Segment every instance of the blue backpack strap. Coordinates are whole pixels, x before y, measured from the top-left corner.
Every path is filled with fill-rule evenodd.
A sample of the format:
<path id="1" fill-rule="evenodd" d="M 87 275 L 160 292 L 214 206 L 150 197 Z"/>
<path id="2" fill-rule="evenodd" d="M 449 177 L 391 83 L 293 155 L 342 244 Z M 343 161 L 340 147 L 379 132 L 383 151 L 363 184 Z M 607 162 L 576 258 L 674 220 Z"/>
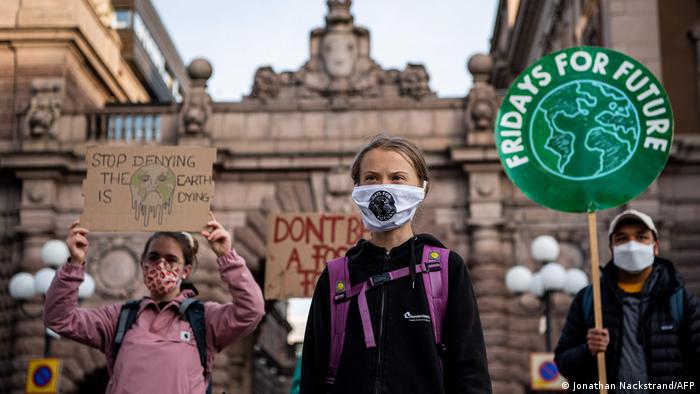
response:
<path id="1" fill-rule="evenodd" d="M 207 350 L 206 327 L 204 308 L 204 304 L 197 299 L 192 297 L 184 300 L 180 305 L 179 312 L 182 318 L 190 323 L 195 339 L 200 359 L 200 362 L 203 368 L 205 381 L 208 381 L 207 394 L 211 393 L 212 388 L 212 384 L 209 371 L 207 365 Z"/>
<path id="2" fill-rule="evenodd" d="M 585 321 L 589 327 L 594 327 L 595 325 L 593 311 L 593 296 L 592 285 L 589 284 L 584 290 L 583 299 L 583 310 Z"/>
<path id="3" fill-rule="evenodd" d="M 131 300 L 124 303 L 121 308 L 117 323 L 115 336 L 112 347 L 111 360 L 112 366 L 116 361 L 117 357 L 127 331 L 132 327 L 136 320 L 141 301 L 142 300 Z"/>
<path id="4" fill-rule="evenodd" d="M 671 312 L 675 323 L 678 325 L 683 321 L 684 309 L 684 296 L 683 289 L 682 287 L 673 293 L 669 300 Z"/>
<path id="5" fill-rule="evenodd" d="M 445 348 L 442 338 L 442 325 L 444 321 L 448 299 L 448 275 L 449 249 L 430 246 L 426 245 L 423 250 L 423 254 L 421 262 L 423 268 L 423 272 L 422 276 L 430 313 L 435 342 L 440 352 L 444 352 Z"/>
<path id="6" fill-rule="evenodd" d="M 343 349 L 347 318 L 349 311 L 350 288 L 351 288 L 347 257 L 340 257 L 328 262 L 327 266 L 329 275 L 330 303 L 330 342 L 329 365 L 328 373 L 326 379 L 326 383 L 333 384 L 336 376 L 341 354 Z"/>

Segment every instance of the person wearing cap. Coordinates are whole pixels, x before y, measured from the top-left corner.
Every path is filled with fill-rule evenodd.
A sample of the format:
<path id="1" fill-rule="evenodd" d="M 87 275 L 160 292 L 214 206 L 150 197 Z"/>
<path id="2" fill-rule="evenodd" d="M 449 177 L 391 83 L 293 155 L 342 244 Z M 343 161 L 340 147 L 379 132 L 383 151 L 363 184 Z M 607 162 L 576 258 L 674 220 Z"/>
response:
<path id="1" fill-rule="evenodd" d="M 592 385 L 598 382 L 596 357 L 597 352 L 605 352 L 607 379 L 611 393 L 651 393 L 670 388 L 677 382 L 694 382 L 676 391 L 672 389 L 664 392 L 700 392 L 700 302 L 697 296 L 685 289 L 681 275 L 670 261 L 659 257 L 659 234 L 651 217 L 637 210 L 629 209 L 616 216 L 609 227 L 608 238 L 613 260 L 602 268 L 601 285 L 603 329 L 594 328 L 591 285 L 580 291 L 573 300 L 555 352 L 555 361 L 561 374 L 571 381 L 571 390 L 591 389 L 598 392 Z"/>

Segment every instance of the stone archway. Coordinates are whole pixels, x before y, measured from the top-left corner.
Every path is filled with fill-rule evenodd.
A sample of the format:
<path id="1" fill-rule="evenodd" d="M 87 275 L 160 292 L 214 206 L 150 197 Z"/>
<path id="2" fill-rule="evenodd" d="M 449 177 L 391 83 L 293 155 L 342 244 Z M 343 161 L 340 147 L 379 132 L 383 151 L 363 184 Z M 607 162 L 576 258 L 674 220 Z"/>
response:
<path id="1" fill-rule="evenodd" d="M 262 198 L 258 209 L 246 212 L 244 224 L 234 227 L 234 248 L 248 261 L 252 271 L 256 274 L 264 268 L 258 264 L 264 261 L 266 253 L 266 242 L 267 218 L 270 214 L 286 212 L 318 212 L 327 210 L 326 203 L 319 203 L 319 196 L 325 196 L 328 192 L 327 182 L 316 182 L 313 178 L 323 178 L 328 179 L 329 175 L 322 173 L 316 173 L 309 177 L 293 181 L 285 181 L 275 182 L 274 192 Z"/>
<path id="2" fill-rule="evenodd" d="M 261 287 L 264 288 L 266 248 L 267 217 L 275 213 L 284 212 L 315 212 L 318 207 L 317 200 L 314 196 L 314 187 L 319 185 L 313 181 L 314 177 L 301 174 L 298 180 L 273 182 L 274 188 L 265 196 L 261 198 L 257 209 L 247 211 L 242 225 L 234 227 L 234 246 L 238 253 L 246 259 Z M 252 387 L 254 392 L 262 391 L 276 393 L 288 392 L 289 384 L 295 363 L 291 346 L 287 344 L 287 335 L 292 329 L 286 319 L 287 300 L 267 301 L 267 314 L 256 332 L 252 371 Z M 269 391 L 271 377 L 276 377 L 273 391 Z"/>

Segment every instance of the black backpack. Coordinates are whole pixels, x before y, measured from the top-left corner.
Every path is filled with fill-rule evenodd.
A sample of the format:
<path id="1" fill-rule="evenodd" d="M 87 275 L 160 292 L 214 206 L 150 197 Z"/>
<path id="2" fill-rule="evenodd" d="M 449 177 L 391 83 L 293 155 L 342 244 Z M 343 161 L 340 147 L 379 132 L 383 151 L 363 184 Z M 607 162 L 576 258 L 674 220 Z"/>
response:
<path id="1" fill-rule="evenodd" d="M 195 339 L 202 367 L 203 366 L 205 381 L 209 374 L 207 368 L 207 348 L 204 306 L 202 302 L 195 298 L 187 298 L 181 304 L 179 310 L 181 318 L 189 322 L 191 326 Z M 123 304 L 120 312 L 116 328 L 116 332 L 112 349 L 112 364 L 114 364 L 126 333 L 133 325 L 136 320 L 141 300 L 132 300 Z M 212 390 L 212 383 L 210 379 L 206 393 L 211 394 Z"/>

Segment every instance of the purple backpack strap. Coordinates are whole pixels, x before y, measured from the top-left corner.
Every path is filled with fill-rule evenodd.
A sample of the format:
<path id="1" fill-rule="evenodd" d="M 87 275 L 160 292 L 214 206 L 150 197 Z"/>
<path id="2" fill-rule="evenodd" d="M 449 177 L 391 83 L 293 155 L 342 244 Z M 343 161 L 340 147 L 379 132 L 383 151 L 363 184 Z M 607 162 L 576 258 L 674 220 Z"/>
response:
<path id="1" fill-rule="evenodd" d="M 448 275 L 449 249 L 430 246 L 425 246 L 423 250 L 423 256 L 421 262 L 425 271 L 422 276 L 431 318 L 435 342 L 440 347 L 444 347 L 442 340 L 442 327 L 446 312 L 446 308 L 448 299 Z"/>
<path id="2" fill-rule="evenodd" d="M 330 297 L 330 342 L 329 365 L 328 374 L 326 378 L 326 382 L 332 384 L 335 379 L 344 343 L 346 324 L 350 302 L 346 302 L 350 297 L 349 292 L 351 287 L 348 266 L 348 259 L 345 257 L 340 257 L 328 262 Z"/>

